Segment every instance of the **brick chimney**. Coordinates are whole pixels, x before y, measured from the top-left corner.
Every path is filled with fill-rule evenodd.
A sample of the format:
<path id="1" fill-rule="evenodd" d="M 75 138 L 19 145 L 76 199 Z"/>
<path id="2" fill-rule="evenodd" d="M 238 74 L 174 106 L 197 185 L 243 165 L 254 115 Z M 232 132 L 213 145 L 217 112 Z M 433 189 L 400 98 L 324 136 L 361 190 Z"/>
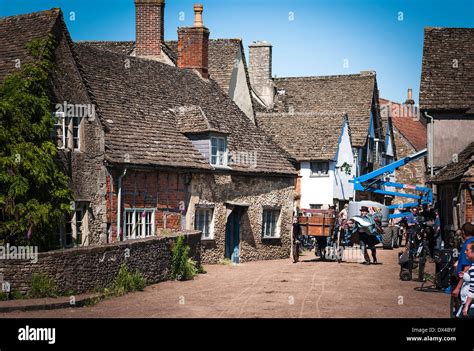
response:
<path id="1" fill-rule="evenodd" d="M 257 41 L 249 45 L 249 74 L 251 86 L 255 92 L 268 107 L 272 107 L 274 98 L 274 84 L 272 78 L 272 44 L 266 41 Z"/>
<path id="2" fill-rule="evenodd" d="M 164 14 L 165 0 L 135 0 L 136 18 L 136 56 L 147 57 L 159 57 L 161 54 L 161 44 L 164 40 Z"/>
<path id="3" fill-rule="evenodd" d="M 194 69 L 198 71 L 203 78 L 209 79 L 208 66 L 209 36 L 210 34 L 209 30 L 203 24 L 202 17 L 203 5 L 199 4 L 194 4 L 195 20 L 193 27 L 182 27 L 178 28 L 178 68 Z"/>
<path id="4" fill-rule="evenodd" d="M 408 96 L 406 101 L 405 102 L 406 105 L 413 105 L 415 104 L 415 100 L 414 102 L 412 94 L 412 90 L 410 87 L 408 90 Z"/>

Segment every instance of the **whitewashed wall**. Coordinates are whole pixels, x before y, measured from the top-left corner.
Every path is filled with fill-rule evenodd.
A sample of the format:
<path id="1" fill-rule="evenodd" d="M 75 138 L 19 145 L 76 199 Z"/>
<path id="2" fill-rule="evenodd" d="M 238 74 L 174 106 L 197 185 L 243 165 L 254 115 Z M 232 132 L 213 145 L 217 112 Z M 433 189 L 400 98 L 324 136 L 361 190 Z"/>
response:
<path id="1" fill-rule="evenodd" d="M 353 197 L 353 184 L 349 183 L 349 180 L 353 178 L 355 174 L 356 170 L 355 160 L 354 160 L 348 127 L 346 122 L 342 129 L 339 145 L 336 158 L 336 168 L 334 174 L 334 180 L 333 184 L 334 188 L 334 198 L 341 200 L 349 200 L 349 198 Z M 351 174 L 345 174 L 347 173 L 339 168 L 345 163 L 351 165 Z"/>
<path id="2" fill-rule="evenodd" d="M 311 204 L 333 205 L 333 194 L 334 171 L 335 163 L 330 161 L 329 170 L 329 176 L 323 177 L 312 177 L 311 175 L 310 162 L 301 162 L 301 167 L 300 171 L 301 179 L 301 208 L 305 209 L 309 209 Z"/>

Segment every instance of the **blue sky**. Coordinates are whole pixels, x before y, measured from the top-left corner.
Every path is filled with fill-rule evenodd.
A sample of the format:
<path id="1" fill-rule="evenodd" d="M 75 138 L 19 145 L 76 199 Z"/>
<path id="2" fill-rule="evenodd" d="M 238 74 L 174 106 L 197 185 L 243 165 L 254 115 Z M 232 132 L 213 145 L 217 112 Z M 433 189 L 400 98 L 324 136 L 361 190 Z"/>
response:
<path id="1" fill-rule="evenodd" d="M 376 70 L 380 92 L 383 97 L 396 101 L 405 101 L 408 86 L 413 88 L 416 101 L 418 97 L 422 52 L 424 26 L 474 27 L 474 0 L 270 0 L 166 0 L 165 17 L 165 39 L 177 39 L 177 26 L 191 25 L 193 21 L 193 2 L 201 2 L 204 6 L 204 23 L 210 29 L 212 38 L 243 38 L 245 47 L 255 40 L 267 40 L 273 44 L 273 74 L 279 77 L 357 73 L 362 70 Z M 0 16 L 6 16 L 58 7 L 62 8 L 70 32 L 74 40 L 133 40 L 135 35 L 134 0 L 0 0 Z M 74 22 L 70 19 L 71 10 L 75 16 Z"/>

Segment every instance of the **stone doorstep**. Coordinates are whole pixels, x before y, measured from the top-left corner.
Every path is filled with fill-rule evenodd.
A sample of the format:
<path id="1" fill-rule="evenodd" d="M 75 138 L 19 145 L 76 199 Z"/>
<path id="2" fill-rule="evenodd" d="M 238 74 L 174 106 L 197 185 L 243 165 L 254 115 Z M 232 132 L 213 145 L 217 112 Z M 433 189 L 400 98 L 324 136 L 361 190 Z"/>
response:
<path id="1" fill-rule="evenodd" d="M 102 299 L 105 294 L 99 293 L 92 294 L 70 295 L 75 297 L 75 304 L 70 304 L 70 296 L 63 296 L 55 298 L 29 299 L 2 301 L 0 303 L 0 313 L 6 313 L 16 311 L 29 311 L 46 310 L 59 309 L 71 307 L 80 307 L 97 298 Z"/>

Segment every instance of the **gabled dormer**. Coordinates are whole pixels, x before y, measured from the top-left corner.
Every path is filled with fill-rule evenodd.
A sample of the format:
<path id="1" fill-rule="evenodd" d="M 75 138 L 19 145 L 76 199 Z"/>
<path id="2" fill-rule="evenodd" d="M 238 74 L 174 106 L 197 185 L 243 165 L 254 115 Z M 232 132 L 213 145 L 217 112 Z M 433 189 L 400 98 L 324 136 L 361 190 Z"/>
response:
<path id="1" fill-rule="evenodd" d="M 171 110 L 176 116 L 178 129 L 191 141 L 194 146 L 214 168 L 229 168 L 229 153 L 227 137 L 230 133 L 228 129 L 223 126 L 210 122 L 203 110 L 199 106 L 193 105 L 179 107 Z"/>

